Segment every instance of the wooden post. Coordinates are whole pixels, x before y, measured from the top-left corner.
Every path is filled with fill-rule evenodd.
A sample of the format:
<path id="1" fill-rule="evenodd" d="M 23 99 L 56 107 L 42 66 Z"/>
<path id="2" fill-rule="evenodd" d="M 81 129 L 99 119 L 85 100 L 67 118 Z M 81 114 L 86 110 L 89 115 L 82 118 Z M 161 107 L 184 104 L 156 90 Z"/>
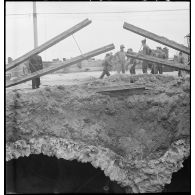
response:
<path id="1" fill-rule="evenodd" d="M 181 44 L 179 44 L 173 41 L 161 36 L 155 34 L 140 28 L 125 22 L 124 23 L 123 28 L 130 31 L 145 37 L 157 42 L 161 43 L 162 44 L 172 48 L 179 51 L 183 51 L 182 52 L 187 54 L 190 55 L 190 49 L 187 47 Z"/>
<path id="2" fill-rule="evenodd" d="M 32 50 L 20 57 L 11 62 L 10 64 L 6 65 L 6 71 L 10 70 L 14 68 L 20 64 L 25 61 L 30 57 L 43 51 L 56 44 L 66 38 L 83 28 L 91 23 L 91 21 L 87 19 L 85 19 L 85 20 L 79 23 L 71 28 L 56 36 L 48 41 L 44 43 L 38 47 Z"/>
<path id="3" fill-rule="evenodd" d="M 34 39 L 34 48 L 37 48 L 38 46 L 38 39 L 37 24 L 37 18 L 36 7 L 36 3 L 34 0 L 33 5 L 33 25 Z"/>
<path id="4" fill-rule="evenodd" d="M 112 44 L 105 46 L 87 53 L 71 59 L 64 62 L 58 63 L 57 65 L 57 62 L 55 67 L 47 68 L 41 70 L 33 73 L 22 78 L 20 78 L 10 81 L 6 83 L 6 88 L 16 85 L 20 84 L 33 79 L 34 78 L 42 76 L 53 72 L 58 70 L 72 65 L 77 63 L 81 61 L 95 56 L 111 50 L 115 48 L 113 44 Z"/>
<path id="5" fill-rule="evenodd" d="M 183 70 L 190 72 L 190 66 L 188 65 L 184 65 L 180 63 L 177 63 L 166 60 L 159 58 L 154 57 L 146 55 L 140 54 L 133 52 L 131 53 L 126 53 L 126 56 L 137 59 L 141 60 L 145 60 L 150 62 L 159 64 L 170 67 L 178 69 Z"/>

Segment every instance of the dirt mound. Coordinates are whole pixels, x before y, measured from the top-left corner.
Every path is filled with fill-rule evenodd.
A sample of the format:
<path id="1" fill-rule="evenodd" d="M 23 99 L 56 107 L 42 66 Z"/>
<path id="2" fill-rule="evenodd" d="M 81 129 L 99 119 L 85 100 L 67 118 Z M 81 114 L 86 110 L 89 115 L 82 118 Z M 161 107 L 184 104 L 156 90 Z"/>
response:
<path id="1" fill-rule="evenodd" d="M 103 80 L 90 78 L 86 83 L 80 85 L 47 87 L 43 89 L 33 90 L 29 92 L 21 91 L 13 91 L 6 94 L 6 126 L 7 160 L 34 153 L 44 153 L 48 155 L 54 155 L 59 158 L 72 159 L 77 159 L 85 162 L 90 162 L 96 167 L 100 167 L 109 177 L 124 186 L 129 186 L 132 192 L 153 192 L 162 191 L 163 186 L 171 181 L 171 174 L 181 168 L 184 158 L 188 156 L 190 148 L 189 144 L 190 136 L 190 87 L 189 78 L 181 79 L 160 75 L 139 75 L 131 77 L 127 75 L 115 75 Z M 95 89 L 105 86 L 114 86 L 116 85 L 144 86 L 147 88 L 140 94 L 134 93 L 119 98 L 118 95 L 110 96 L 97 93 Z"/>

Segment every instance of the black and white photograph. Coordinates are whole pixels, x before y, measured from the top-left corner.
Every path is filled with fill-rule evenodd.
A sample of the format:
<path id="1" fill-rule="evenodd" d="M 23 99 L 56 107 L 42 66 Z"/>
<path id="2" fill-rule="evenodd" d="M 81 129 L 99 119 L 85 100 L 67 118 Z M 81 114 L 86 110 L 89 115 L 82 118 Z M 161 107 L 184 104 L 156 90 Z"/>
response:
<path id="1" fill-rule="evenodd" d="M 88 193 L 118 193 L 122 194 L 151 193 L 172 193 L 183 192 L 191 195 L 191 1 L 20 1 L 4 1 L 4 8 L 4 111 L 4 194 L 45 194 Z"/>

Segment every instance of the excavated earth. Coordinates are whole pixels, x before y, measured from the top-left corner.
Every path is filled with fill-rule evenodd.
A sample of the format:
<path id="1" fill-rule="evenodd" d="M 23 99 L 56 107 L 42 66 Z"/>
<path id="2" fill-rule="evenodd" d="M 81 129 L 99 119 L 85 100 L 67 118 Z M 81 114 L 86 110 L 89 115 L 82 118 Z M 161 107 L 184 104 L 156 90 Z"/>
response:
<path id="1" fill-rule="evenodd" d="M 117 181 L 121 186 L 129 188 L 128 193 L 162 192 L 164 186 L 171 182 L 172 174 L 182 168 L 182 163 L 190 154 L 190 78 L 178 78 L 170 76 L 156 75 L 138 75 L 134 76 L 122 75 L 114 75 L 103 80 L 93 78 L 87 79 L 85 83 L 78 85 L 67 86 L 63 85 L 43 88 L 29 91 L 23 90 L 12 90 L 6 92 L 6 159 L 7 161 L 32 154 L 42 154 L 68 160 L 75 159 L 83 163 L 89 162 L 95 167 L 100 167 L 103 172 L 113 181 Z M 120 93 L 96 93 L 103 87 L 116 85 L 145 86 L 144 90 L 131 90 Z"/>

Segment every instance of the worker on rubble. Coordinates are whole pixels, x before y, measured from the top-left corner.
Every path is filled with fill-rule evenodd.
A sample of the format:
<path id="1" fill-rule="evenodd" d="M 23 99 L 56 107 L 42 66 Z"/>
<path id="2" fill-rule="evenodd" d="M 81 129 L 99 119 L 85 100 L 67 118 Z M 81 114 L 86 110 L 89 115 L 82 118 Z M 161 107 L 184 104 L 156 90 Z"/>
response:
<path id="1" fill-rule="evenodd" d="M 151 55 L 157 58 L 166 59 L 168 58 L 168 50 L 167 48 L 163 48 L 163 50 L 161 47 L 157 47 L 156 50 L 153 50 Z M 155 63 L 152 63 L 151 72 L 153 74 L 163 74 L 163 65 Z"/>
<path id="2" fill-rule="evenodd" d="M 42 69 L 43 69 L 42 57 L 36 54 L 36 55 L 30 57 L 29 60 L 29 64 L 30 72 L 33 73 Z M 40 77 L 35 77 L 37 78 L 33 78 L 32 81 L 32 89 L 34 89 L 39 88 L 40 84 Z"/>
<path id="3" fill-rule="evenodd" d="M 105 75 L 110 76 L 110 72 L 108 71 L 111 71 L 112 67 L 112 61 L 113 55 L 111 53 L 107 53 L 104 60 L 103 61 L 102 65 L 103 67 L 103 71 L 100 77 L 101 80 Z"/>
<path id="4" fill-rule="evenodd" d="M 131 57 L 127 56 L 127 54 L 133 52 L 132 48 L 129 48 L 127 51 L 126 56 L 127 58 L 125 66 L 125 70 L 128 71 L 131 59 L 133 59 Z"/>
<path id="5" fill-rule="evenodd" d="M 185 62 L 185 60 L 182 52 L 180 50 L 179 55 L 177 59 L 178 63 L 184 64 Z M 178 72 L 178 76 L 181 77 L 182 76 L 182 72 L 180 69 Z"/>
<path id="6" fill-rule="evenodd" d="M 129 70 L 130 70 L 130 74 L 136 74 L 135 69 L 136 63 L 136 59 L 131 58 L 127 56 L 126 66 L 126 70 L 128 70 L 128 66 L 130 65 L 131 66 Z M 133 52 L 133 48 L 132 50 L 131 48 L 127 50 L 127 54 Z"/>
<path id="7" fill-rule="evenodd" d="M 151 51 L 152 52 L 148 45 L 146 43 L 146 39 L 145 39 L 141 41 L 142 43 L 143 48 L 142 53 L 142 54 L 147 55 L 151 55 Z M 142 69 L 143 73 L 147 73 L 148 63 L 146 60 L 143 60 L 142 65 Z"/>
<path id="8" fill-rule="evenodd" d="M 157 74 L 156 71 L 157 73 L 156 68 L 156 64 L 152 62 L 149 62 L 148 66 L 151 70 L 151 74 Z M 156 57 L 156 50 L 153 50 L 153 48 L 150 55 L 153 57 Z"/>
<path id="9" fill-rule="evenodd" d="M 123 75 L 125 73 L 125 69 L 126 59 L 126 52 L 124 50 L 125 46 L 124 45 L 120 45 L 120 51 L 115 54 L 115 56 L 117 64 L 117 71 L 119 74 L 122 70 Z"/>
<path id="10" fill-rule="evenodd" d="M 169 57 L 169 51 L 167 47 L 164 47 L 162 50 L 164 51 L 166 59 L 170 58 Z"/>
<path id="11" fill-rule="evenodd" d="M 156 53 L 157 51 L 157 57 L 156 55 L 157 58 L 166 59 L 166 55 L 162 48 L 161 47 L 157 47 Z M 157 64 L 157 74 L 160 73 L 158 74 L 163 74 L 163 66 L 161 64 Z"/>

